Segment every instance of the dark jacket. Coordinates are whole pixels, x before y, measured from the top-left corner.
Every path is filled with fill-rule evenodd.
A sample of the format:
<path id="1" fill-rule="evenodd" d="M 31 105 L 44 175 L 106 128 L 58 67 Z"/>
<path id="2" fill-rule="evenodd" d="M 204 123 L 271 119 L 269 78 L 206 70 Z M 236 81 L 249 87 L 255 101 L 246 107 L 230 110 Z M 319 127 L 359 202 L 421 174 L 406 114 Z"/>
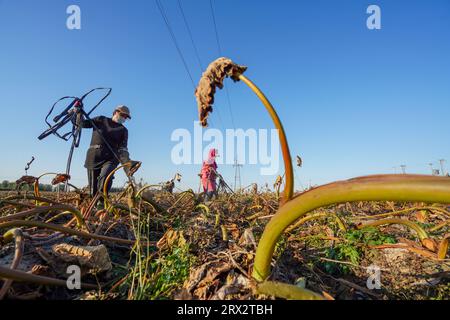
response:
<path id="1" fill-rule="evenodd" d="M 128 138 L 128 130 L 121 124 L 115 122 L 110 118 L 103 116 L 92 118 L 95 128 L 89 120 L 85 120 L 81 123 L 83 128 L 94 128 L 92 135 L 90 147 L 87 152 L 85 166 L 88 169 L 99 169 L 104 164 L 109 161 L 115 163 L 116 165 L 130 161 L 127 148 Z M 100 135 L 102 135 L 114 152 L 113 154 Z"/>

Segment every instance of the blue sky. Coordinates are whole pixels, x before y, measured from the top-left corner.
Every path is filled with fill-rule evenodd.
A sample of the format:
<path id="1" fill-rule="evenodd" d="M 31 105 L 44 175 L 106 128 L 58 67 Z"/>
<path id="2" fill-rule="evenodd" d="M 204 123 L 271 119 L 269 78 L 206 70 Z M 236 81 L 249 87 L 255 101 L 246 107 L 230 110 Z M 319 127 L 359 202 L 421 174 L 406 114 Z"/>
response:
<path id="1" fill-rule="evenodd" d="M 277 109 L 285 127 L 293 156 L 300 154 L 305 162 L 303 168 L 296 168 L 296 188 L 369 174 L 394 172 L 393 168 L 405 164 L 409 173 L 430 173 L 428 163 L 444 158 L 450 160 L 449 140 L 450 136 L 450 2 L 446 0 L 420 1 L 260 1 L 214 1 L 222 54 L 249 68 L 246 74 L 263 90 Z M 34 155 L 37 159 L 28 173 L 35 175 L 48 171 L 64 172 L 70 144 L 52 137 L 38 142 L 37 137 L 45 128 L 43 119 L 53 102 L 64 95 L 80 95 L 92 88 L 100 86 L 113 87 L 113 93 L 95 113 L 109 115 L 116 104 L 127 104 L 132 110 L 133 120 L 127 124 L 130 134 L 129 148 L 133 158 L 144 161 L 137 177 L 151 183 L 166 181 L 177 171 L 183 175 L 182 189 L 189 187 L 198 188 L 198 165 L 174 166 L 169 156 L 175 143 L 170 141 L 172 130 L 179 128 L 193 129 L 193 121 L 197 119 L 197 108 L 192 86 L 154 1 L 58 0 L 27 1 L 19 0 L 0 0 L 0 86 L 2 118 L 0 147 L 2 151 L 0 179 L 15 180 L 23 174 L 26 162 Z M 181 1 L 204 66 L 219 56 L 208 0 Z M 234 122 L 237 128 L 273 128 L 270 119 L 259 101 L 245 85 L 227 80 Z M 176 0 L 162 1 L 195 82 L 200 78 L 201 73 Z M 72 166 L 73 184 L 82 186 L 88 183 L 83 163 L 90 136 L 90 131 L 84 131 L 81 147 L 76 150 Z M 214 126 L 220 129 L 233 128 L 225 91 L 219 91 L 216 100 L 216 111 L 212 116 Z M 260 176 L 258 165 L 245 165 L 242 170 L 242 184 L 273 182 L 276 176 Z M 81 7 L 82 30 L 66 29 L 66 9 L 71 3 Z M 382 30 L 368 30 L 366 9 L 371 4 L 379 4 L 382 14 Z M 234 168 L 221 165 L 220 169 L 228 183 L 233 184 Z M 119 186 L 125 179 L 122 172 L 116 181 Z"/>

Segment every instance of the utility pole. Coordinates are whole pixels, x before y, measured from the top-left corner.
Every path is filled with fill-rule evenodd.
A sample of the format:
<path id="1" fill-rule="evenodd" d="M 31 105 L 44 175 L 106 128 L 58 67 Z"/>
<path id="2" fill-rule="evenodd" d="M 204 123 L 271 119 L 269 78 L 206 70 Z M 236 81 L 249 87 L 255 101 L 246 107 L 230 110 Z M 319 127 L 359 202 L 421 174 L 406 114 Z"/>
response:
<path id="1" fill-rule="evenodd" d="M 444 163 L 447 161 L 444 159 L 440 159 L 439 162 L 440 162 L 441 172 L 441 173 L 444 177 L 446 174 L 444 166 Z"/>
<path id="2" fill-rule="evenodd" d="M 406 174 L 406 165 L 402 165 L 400 166 L 403 174 Z"/>
<path id="3" fill-rule="evenodd" d="M 235 193 L 237 189 L 237 185 L 239 182 L 239 190 L 242 186 L 241 185 L 241 181 L 240 168 L 244 166 L 242 164 L 238 164 L 237 160 L 236 158 L 233 167 L 235 167 L 235 172 L 234 185 L 234 189 Z"/>

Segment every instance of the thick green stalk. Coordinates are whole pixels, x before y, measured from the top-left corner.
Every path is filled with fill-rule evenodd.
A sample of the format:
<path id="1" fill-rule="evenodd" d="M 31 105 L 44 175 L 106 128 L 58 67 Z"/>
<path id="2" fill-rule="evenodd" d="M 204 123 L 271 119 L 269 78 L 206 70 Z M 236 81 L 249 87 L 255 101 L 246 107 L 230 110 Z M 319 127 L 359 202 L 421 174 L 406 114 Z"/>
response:
<path id="1" fill-rule="evenodd" d="M 283 283 L 279 282 L 266 281 L 256 284 L 256 292 L 260 294 L 282 298 L 289 300 L 325 300 L 325 298 L 319 294 L 314 292 L 307 289 L 301 288 L 297 286 Z"/>
<path id="2" fill-rule="evenodd" d="M 271 103 L 258 87 L 251 81 L 248 78 L 241 74 L 239 75 L 239 79 L 249 86 L 255 93 L 262 102 L 266 108 L 270 115 L 275 126 L 278 130 L 284 162 L 286 178 L 286 181 L 283 201 L 284 203 L 288 201 L 293 197 L 294 189 L 294 185 L 293 170 L 292 161 L 287 140 L 285 132 L 282 123 L 275 110 Z"/>
<path id="3" fill-rule="evenodd" d="M 312 210 L 325 206 L 340 203 L 359 201 L 404 201 L 436 203 L 450 203 L 450 178 L 442 177 L 415 175 L 375 175 L 331 183 L 305 192 L 297 196 L 280 208 L 265 228 L 257 249 L 252 277 L 261 282 L 270 276 L 270 265 L 275 246 L 279 238 L 287 227 Z"/>

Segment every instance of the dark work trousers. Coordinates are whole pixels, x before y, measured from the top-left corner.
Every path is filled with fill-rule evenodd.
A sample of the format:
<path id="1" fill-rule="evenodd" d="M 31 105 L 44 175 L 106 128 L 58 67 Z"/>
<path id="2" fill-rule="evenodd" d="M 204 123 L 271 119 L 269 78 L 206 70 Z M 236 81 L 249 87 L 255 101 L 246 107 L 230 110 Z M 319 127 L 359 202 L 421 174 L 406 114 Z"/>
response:
<path id="1" fill-rule="evenodd" d="M 213 198 L 214 197 L 218 198 L 217 197 L 217 192 L 215 191 L 207 191 L 209 192 L 205 192 L 205 201 L 211 201 Z"/>
<path id="2" fill-rule="evenodd" d="M 106 179 L 113 170 L 117 167 L 117 163 L 111 161 L 107 161 L 107 162 L 103 164 L 101 168 L 92 170 L 93 169 L 88 169 L 88 174 L 89 188 L 91 197 L 95 196 L 98 190 L 103 191 L 103 187 Z M 108 193 L 111 188 L 114 177 L 112 177 L 109 182 L 107 188 Z"/>

